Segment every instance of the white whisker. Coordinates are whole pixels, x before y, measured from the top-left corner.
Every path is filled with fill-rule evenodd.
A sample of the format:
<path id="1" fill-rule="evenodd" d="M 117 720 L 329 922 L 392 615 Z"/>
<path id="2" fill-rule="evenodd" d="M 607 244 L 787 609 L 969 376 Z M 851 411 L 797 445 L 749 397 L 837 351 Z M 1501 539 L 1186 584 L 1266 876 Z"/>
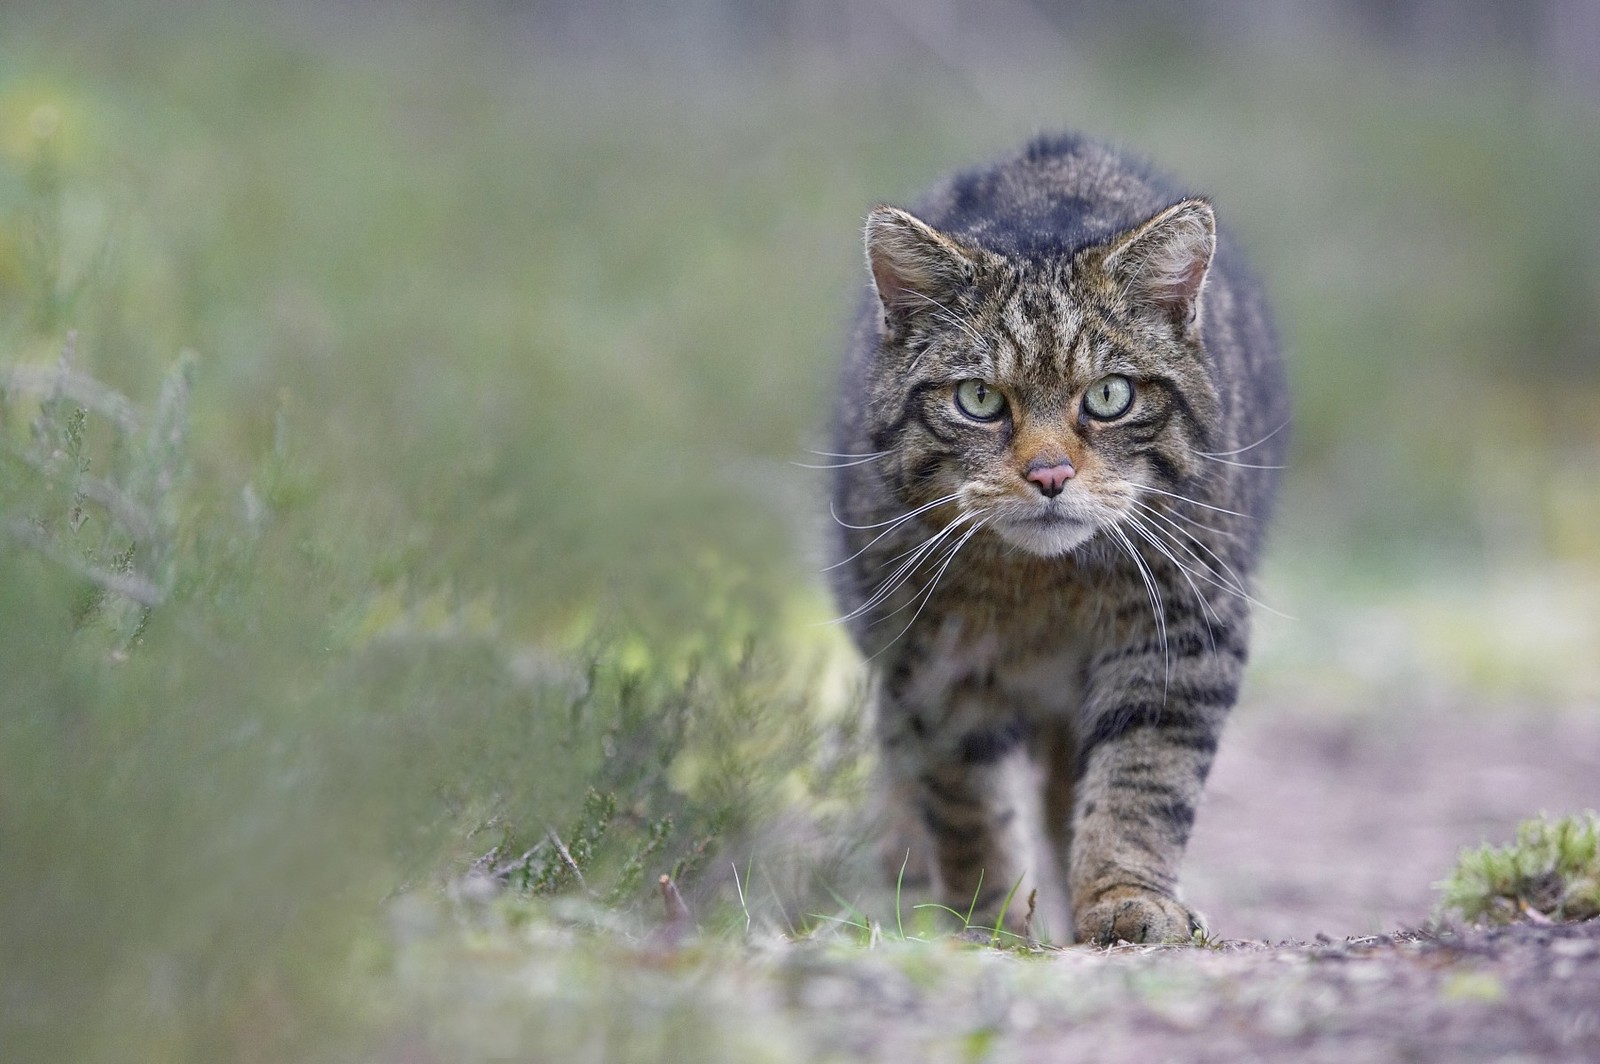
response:
<path id="1" fill-rule="evenodd" d="M 1210 574 L 1221 581 L 1224 570 L 1233 584 L 1224 586 L 1227 590 L 1246 595 L 1245 583 L 1225 560 L 1203 541 L 1174 522 L 1170 514 L 1137 500 L 1133 500 L 1133 504 L 1152 517 L 1162 522 L 1164 526 L 1155 526 L 1164 532 L 1170 527 L 1172 533 L 1183 537 L 1183 541 L 1173 538 L 1174 545 L 1179 546 Z M 1195 553 L 1188 543 L 1200 548 L 1221 567 L 1222 572 Z"/>
<path id="2" fill-rule="evenodd" d="M 954 492 L 926 504 L 903 515 L 883 522 L 861 525 L 853 525 L 840 518 L 834 509 L 831 500 L 829 504 L 830 515 L 835 522 L 846 529 L 862 531 L 895 525 L 908 518 L 914 516 L 955 500 L 959 498 L 959 492 Z"/>
<path id="3" fill-rule="evenodd" d="M 972 532 L 985 523 L 981 521 L 976 525 L 963 534 L 954 546 L 946 544 L 943 552 L 932 564 L 937 565 L 941 562 L 953 556 L 954 551 L 960 549 L 960 545 L 965 542 Z M 921 599 L 923 593 L 927 590 L 926 586 L 916 596 L 880 617 L 875 623 L 902 612 Z M 963 517 L 976 517 L 988 511 L 976 511 Z"/>
<path id="4" fill-rule="evenodd" d="M 854 559 L 885 537 L 893 533 L 897 527 L 916 516 L 917 512 L 906 515 L 892 526 L 886 529 L 850 558 L 826 567 L 821 571 L 825 572 Z M 912 554 L 917 553 L 923 548 L 924 543 L 917 543 L 897 554 L 892 555 L 882 562 L 883 566 L 891 565 Z M 966 519 L 966 514 L 955 519 L 959 522 Z"/>
<path id="5" fill-rule="evenodd" d="M 1163 604 L 1158 587 L 1144 560 L 1133 544 L 1119 527 L 1111 525 L 1105 528 L 1123 547 L 1134 562 L 1145 587 L 1157 626 L 1164 660 L 1163 702 L 1164 704 L 1170 683 L 1171 662 Z"/>
<path id="6" fill-rule="evenodd" d="M 1283 465 L 1269 465 L 1238 462 L 1200 452 L 1193 452 L 1198 456 L 1210 461 L 1234 467 L 1267 470 L 1282 470 L 1287 467 Z"/>
<path id="7" fill-rule="evenodd" d="M 1144 491 L 1168 497 L 1213 511 L 1250 520 L 1255 520 L 1252 515 L 1230 510 L 1199 501 L 1191 498 L 1139 483 L 1137 487 Z"/>
<path id="8" fill-rule="evenodd" d="M 1244 453 L 1268 441 L 1290 425 L 1290 420 L 1285 420 L 1284 422 L 1253 443 L 1233 450 L 1222 452 L 1194 452 L 1204 457 L 1218 459 Z M 1275 467 L 1262 467 L 1266 468 L 1277 468 Z"/>
<path id="9" fill-rule="evenodd" d="M 1135 515 L 1129 513 L 1128 517 L 1131 527 L 1175 567 L 1188 585 L 1201 608 L 1201 616 L 1207 627 L 1208 639 L 1214 653 L 1216 649 L 1215 633 L 1211 622 L 1214 617 L 1221 624 L 1221 618 L 1195 583 L 1189 569 L 1181 563 L 1151 529 Z"/>
<path id="10" fill-rule="evenodd" d="M 855 609 L 829 623 L 838 623 L 850 620 L 866 612 L 893 594 L 908 581 L 921 561 L 958 527 L 972 517 L 972 513 L 964 513 L 912 550 L 906 558 L 874 591 L 866 600 Z"/>
<path id="11" fill-rule="evenodd" d="M 986 517 L 968 530 L 944 555 L 941 563 L 926 587 L 913 602 L 917 602 L 917 607 L 910 620 L 893 638 L 868 659 L 876 658 L 906 634 L 914 624 L 932 597 L 943 575 L 955 557 L 971 538 L 980 531 L 988 521 Z M 975 514 L 982 514 L 986 511 L 976 511 Z"/>
<path id="12" fill-rule="evenodd" d="M 850 556 L 823 568 L 821 572 L 827 572 L 853 561 L 869 550 L 886 537 L 892 534 L 899 528 L 919 515 L 924 510 L 918 509 L 907 513 L 891 523 L 860 549 Z M 893 563 L 906 555 L 910 550 L 887 559 L 886 564 Z"/>
<path id="13" fill-rule="evenodd" d="M 891 452 L 885 451 L 870 455 L 857 456 L 845 455 L 821 455 L 825 457 L 835 457 L 848 460 L 831 463 L 809 463 L 792 461 L 788 464 L 802 468 L 818 470 L 827 470 L 847 468 L 866 464 L 880 459 Z"/>
<path id="14" fill-rule="evenodd" d="M 1211 557 L 1223 569 L 1221 573 L 1185 543 L 1174 537 L 1170 541 L 1192 558 L 1204 571 L 1195 574 L 1213 585 L 1234 595 L 1252 606 L 1288 620 L 1295 618 L 1260 601 L 1250 594 L 1244 581 L 1228 563 L 1209 546 L 1171 520 L 1171 515 L 1135 500 L 1134 504 L 1156 518 L 1163 520 L 1175 532 Z"/>
<path id="15" fill-rule="evenodd" d="M 893 452 L 888 450 L 866 453 L 849 453 L 827 452 L 806 448 L 807 453 L 821 457 L 848 459 L 858 458 L 869 459 L 883 456 Z"/>
<path id="16" fill-rule="evenodd" d="M 1142 506 L 1146 509 L 1166 517 L 1178 520 L 1202 530 L 1229 539 L 1236 539 L 1240 538 L 1238 533 L 1210 525 L 1191 516 L 1174 511 L 1160 511 L 1137 500 L 1132 500 L 1138 505 Z"/>

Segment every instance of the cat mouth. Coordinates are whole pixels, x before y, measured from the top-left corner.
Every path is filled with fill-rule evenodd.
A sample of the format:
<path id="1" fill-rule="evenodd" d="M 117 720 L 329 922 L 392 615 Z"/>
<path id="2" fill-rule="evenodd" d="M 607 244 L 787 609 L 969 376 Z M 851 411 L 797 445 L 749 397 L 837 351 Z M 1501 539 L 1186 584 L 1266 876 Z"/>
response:
<path id="1" fill-rule="evenodd" d="M 1065 515 L 1055 514 L 1032 515 L 1010 523 L 1032 531 L 1059 532 L 1073 531 L 1086 526 L 1086 522 Z"/>
<path id="2" fill-rule="evenodd" d="M 1068 552 L 1094 535 L 1098 528 L 1092 521 L 1058 506 L 1050 505 L 1030 512 L 1011 514 L 995 524 L 995 529 L 1002 539 L 1037 556 L 1054 557 Z"/>
<path id="3" fill-rule="evenodd" d="M 1011 520 L 1015 523 L 1040 528 L 1066 528 L 1090 524 L 1081 517 L 1054 506 L 1050 506 L 1044 509 L 1025 514 L 1013 516 Z"/>

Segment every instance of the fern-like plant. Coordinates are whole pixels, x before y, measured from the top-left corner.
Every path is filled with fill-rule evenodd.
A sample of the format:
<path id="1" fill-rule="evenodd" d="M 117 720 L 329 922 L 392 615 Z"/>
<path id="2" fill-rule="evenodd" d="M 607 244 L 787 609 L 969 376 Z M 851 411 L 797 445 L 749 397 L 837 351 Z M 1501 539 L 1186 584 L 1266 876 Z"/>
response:
<path id="1" fill-rule="evenodd" d="M 174 584 L 173 554 L 178 518 L 177 496 L 188 471 L 187 406 L 194 359 L 183 353 L 163 382 L 155 411 L 144 419 L 124 396 L 77 368 L 75 334 L 69 331 L 56 366 L 0 366 L 0 464 L 8 473 L 0 490 L 0 537 L 32 548 L 85 580 L 85 592 L 75 611 L 80 627 L 96 621 L 111 631 L 113 648 L 123 651 L 139 636 L 150 610 L 165 602 Z M 7 421 L 31 402 L 37 404 L 24 443 Z M 104 425 L 110 444 L 99 449 L 99 469 L 88 445 L 92 417 Z"/>

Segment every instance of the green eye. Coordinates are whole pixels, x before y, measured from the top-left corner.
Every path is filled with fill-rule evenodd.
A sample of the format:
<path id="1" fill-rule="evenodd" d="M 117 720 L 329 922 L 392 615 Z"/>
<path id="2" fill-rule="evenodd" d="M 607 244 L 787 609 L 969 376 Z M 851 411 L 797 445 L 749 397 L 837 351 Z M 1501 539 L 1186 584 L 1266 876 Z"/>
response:
<path id="1" fill-rule="evenodd" d="M 1097 380 L 1085 393 L 1083 401 L 1084 410 L 1091 416 L 1104 421 L 1119 417 L 1127 411 L 1132 404 L 1134 392 L 1132 382 L 1125 376 L 1113 374 Z"/>
<path id="2" fill-rule="evenodd" d="M 991 421 L 999 417 L 1005 408 L 1005 400 L 1002 393 L 986 382 L 978 379 L 967 379 L 958 385 L 955 393 L 956 403 L 963 414 L 975 420 L 984 421 Z"/>

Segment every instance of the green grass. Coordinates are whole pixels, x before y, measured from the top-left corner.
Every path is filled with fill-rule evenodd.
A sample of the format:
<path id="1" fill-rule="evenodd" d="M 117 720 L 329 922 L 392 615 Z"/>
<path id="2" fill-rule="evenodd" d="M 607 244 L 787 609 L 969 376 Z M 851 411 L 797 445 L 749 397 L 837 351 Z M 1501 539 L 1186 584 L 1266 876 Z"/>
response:
<path id="1" fill-rule="evenodd" d="M 1600 917 L 1600 816 L 1592 812 L 1553 818 L 1545 815 L 1520 825 L 1515 843 L 1501 847 L 1486 845 L 1463 853 L 1452 875 L 1441 884 L 1443 908 L 1470 923 L 1508 924 L 1524 920 L 1549 921 L 1578 921 Z"/>
<path id="2" fill-rule="evenodd" d="M 1335 653 L 1376 609 L 1400 618 L 1416 650 L 1384 677 L 1571 698 L 1595 681 L 1563 646 L 1600 630 L 1582 592 L 1600 585 L 1600 385 L 1583 343 L 1595 334 L 1597 120 L 1493 69 L 1413 85 L 1357 51 L 1330 58 L 1142 50 L 1126 40 L 1030 75 L 1032 92 L 1002 107 L 941 70 L 794 53 L 697 80 L 668 63 L 634 74 L 626 57 L 562 58 L 447 8 L 311 24 L 264 8 L 184 11 L 42 3 L 7 7 L 0 45 L 0 1040 L 17 1059 L 385 1059 L 417 1045 L 441 1059 L 492 1059 L 529 1040 L 623 1059 L 803 1059 L 812 1035 L 784 1003 L 787 939 L 829 956 L 888 938 L 893 970 L 947 989 L 1009 961 L 930 942 L 867 857 L 862 687 L 818 579 L 821 482 L 790 463 L 823 443 L 838 344 L 862 287 L 858 227 L 865 210 L 1044 127 L 1071 124 L 1123 138 L 1215 193 L 1280 305 L 1301 403 L 1297 450 L 1267 599 L 1306 619 L 1264 627 L 1263 680 L 1359 691 L 1373 676 Z M 1528 611 L 1541 580 L 1571 593 L 1554 638 L 1502 639 L 1486 601 Z M 673 960 L 654 954 L 660 872 L 680 880 L 703 935 Z M 474 865 L 506 884 L 497 902 L 451 899 Z M 989 1027 L 970 1011 L 944 1025 L 982 1052 Z"/>

